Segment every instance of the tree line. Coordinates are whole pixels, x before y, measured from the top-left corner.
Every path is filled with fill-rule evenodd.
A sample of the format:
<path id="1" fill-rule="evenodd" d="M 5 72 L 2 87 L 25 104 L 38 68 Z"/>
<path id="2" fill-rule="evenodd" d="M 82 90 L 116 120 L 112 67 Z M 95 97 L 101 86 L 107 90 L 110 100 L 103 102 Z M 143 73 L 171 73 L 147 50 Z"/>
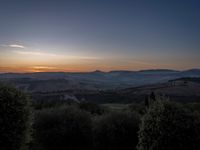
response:
<path id="1" fill-rule="evenodd" d="M 85 102 L 77 104 L 63 102 L 51 101 L 50 105 L 41 103 L 31 102 L 31 99 L 23 92 L 12 87 L 1 85 L 0 88 L 0 149 L 3 150 L 84 150 L 155 150 L 175 150 L 179 149 L 184 150 L 196 150 L 200 149 L 200 125 L 199 104 L 190 105 L 171 102 L 165 98 L 157 97 L 152 94 L 149 97 L 150 103 L 146 98 L 143 104 L 131 104 L 128 108 L 118 111 L 109 109 L 93 103 Z"/>

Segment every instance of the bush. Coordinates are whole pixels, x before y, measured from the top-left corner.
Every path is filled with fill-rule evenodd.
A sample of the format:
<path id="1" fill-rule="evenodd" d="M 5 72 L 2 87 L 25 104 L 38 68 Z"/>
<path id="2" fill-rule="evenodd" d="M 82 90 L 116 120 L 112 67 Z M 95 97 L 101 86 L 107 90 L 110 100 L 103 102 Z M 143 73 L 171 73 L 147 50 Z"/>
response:
<path id="1" fill-rule="evenodd" d="M 69 104 L 68 101 L 64 100 L 52 99 L 37 100 L 35 98 L 32 103 L 32 105 L 35 110 L 39 110 L 47 108 L 50 108 L 59 107 L 64 105 L 68 105 Z"/>
<path id="2" fill-rule="evenodd" d="M 130 104 L 128 108 L 130 111 L 134 111 L 141 115 L 144 115 L 146 111 L 146 107 L 142 104 L 138 104 L 140 103 L 136 104 L 138 103 L 134 103 Z"/>
<path id="3" fill-rule="evenodd" d="M 86 111 L 92 113 L 90 114 L 102 115 L 104 113 L 104 109 L 100 106 L 97 104 L 89 102 L 82 102 L 79 104 L 79 108 Z"/>
<path id="4" fill-rule="evenodd" d="M 200 103 L 196 102 L 191 102 L 193 103 L 184 103 L 183 106 L 191 111 L 200 113 Z"/>
<path id="5" fill-rule="evenodd" d="M 178 149 L 185 150 L 195 150 L 200 149 L 200 131 L 199 116 L 188 111 L 177 104 L 172 103 L 165 101 L 158 101 L 154 103 L 153 103 L 147 112 L 144 116 L 142 120 L 142 123 L 140 127 L 139 135 L 139 139 L 138 150 L 180 150 Z"/>
<path id="6" fill-rule="evenodd" d="M 12 87 L 0 86 L 0 149 L 3 150 L 18 150 L 24 148 L 27 142 L 28 137 L 28 133 L 30 122 L 29 123 L 30 116 L 30 109 L 28 99 L 26 95 L 20 91 Z"/>
<path id="7" fill-rule="evenodd" d="M 91 142 L 92 135 L 91 131 L 92 125 L 90 117 L 90 115 L 84 111 L 79 110 L 75 107 L 69 106 L 64 106 L 66 107 L 59 108 L 55 108 L 45 109 L 38 112 L 35 117 L 35 121 L 34 126 L 35 134 L 34 136 L 37 143 L 41 145 L 44 149 L 49 150 L 55 150 L 59 149 L 60 150 L 73 149 L 79 150 L 77 149 L 87 148 L 90 146 Z"/>
<path id="8" fill-rule="evenodd" d="M 138 138 L 137 133 L 139 129 L 139 118 L 137 114 L 129 112 L 117 112 L 113 113 L 107 114 L 99 118 L 95 121 L 94 129 L 93 130 L 95 146 L 96 149 L 105 150 L 124 150 L 135 149 L 136 146 L 138 142 Z"/>

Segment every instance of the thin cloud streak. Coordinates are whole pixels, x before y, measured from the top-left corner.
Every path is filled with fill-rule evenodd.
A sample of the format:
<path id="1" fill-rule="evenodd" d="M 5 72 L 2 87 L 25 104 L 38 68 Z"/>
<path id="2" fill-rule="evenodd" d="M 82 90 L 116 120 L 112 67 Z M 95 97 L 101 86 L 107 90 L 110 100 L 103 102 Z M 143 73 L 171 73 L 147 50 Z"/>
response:
<path id="1" fill-rule="evenodd" d="M 18 50 L 12 52 L 23 55 L 30 55 L 43 56 L 61 56 L 59 55 L 48 53 L 39 52 L 29 51 L 16 51 Z"/>
<path id="2" fill-rule="evenodd" d="M 22 55 L 26 55 L 37 56 L 54 57 L 63 59 L 67 58 L 68 59 L 88 59 L 93 60 L 102 59 L 99 57 L 94 57 L 90 56 L 92 57 L 84 56 L 78 56 L 66 55 L 62 55 L 51 53 L 38 52 L 34 51 L 22 51 L 16 50 L 12 52 L 14 52 L 14 53 Z"/>
<path id="3" fill-rule="evenodd" d="M 56 69 L 56 67 L 46 66 L 34 66 L 30 68 L 37 69 Z"/>
<path id="4" fill-rule="evenodd" d="M 27 48 L 23 45 L 19 44 L 11 44 L 7 45 L 5 44 L 1 44 L 0 47 L 5 47 L 16 48 L 20 48 L 22 49 Z"/>
<path id="5" fill-rule="evenodd" d="M 9 47 L 14 48 L 20 48 L 24 49 L 25 47 L 25 46 L 17 44 L 12 44 L 10 45 L 9 46 Z"/>

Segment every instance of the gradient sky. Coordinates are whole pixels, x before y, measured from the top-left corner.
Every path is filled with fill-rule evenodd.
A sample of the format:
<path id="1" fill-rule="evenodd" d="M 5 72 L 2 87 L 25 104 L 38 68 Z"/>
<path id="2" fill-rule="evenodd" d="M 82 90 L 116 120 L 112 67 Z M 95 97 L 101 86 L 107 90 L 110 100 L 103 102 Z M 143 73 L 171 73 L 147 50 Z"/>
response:
<path id="1" fill-rule="evenodd" d="M 84 71 L 101 70 L 105 71 L 114 70 L 133 70 L 162 68 L 177 69 L 181 70 L 192 68 L 200 68 L 200 0 L 0 0 L 0 72 L 21 72 L 54 71 Z"/>

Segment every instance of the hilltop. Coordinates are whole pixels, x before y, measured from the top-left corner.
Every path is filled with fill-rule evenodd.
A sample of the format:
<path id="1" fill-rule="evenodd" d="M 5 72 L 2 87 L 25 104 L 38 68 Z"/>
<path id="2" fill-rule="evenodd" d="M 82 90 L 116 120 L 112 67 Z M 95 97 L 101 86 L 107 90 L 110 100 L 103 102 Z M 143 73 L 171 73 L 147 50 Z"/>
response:
<path id="1" fill-rule="evenodd" d="M 160 83 L 164 83 L 170 80 L 186 77 L 200 77 L 200 69 L 195 69 L 183 71 L 170 70 L 164 69 L 158 69 L 154 70 L 130 71 L 117 71 L 103 72 L 98 70 L 93 72 L 80 72 L 76 73 L 62 72 L 50 72 L 28 73 L 8 73 L 0 74 L 0 81 L 9 82 L 7 83 L 13 84 L 21 89 L 31 92 L 48 92 L 66 90 L 106 90 L 121 89 L 146 85 L 156 84 Z"/>

